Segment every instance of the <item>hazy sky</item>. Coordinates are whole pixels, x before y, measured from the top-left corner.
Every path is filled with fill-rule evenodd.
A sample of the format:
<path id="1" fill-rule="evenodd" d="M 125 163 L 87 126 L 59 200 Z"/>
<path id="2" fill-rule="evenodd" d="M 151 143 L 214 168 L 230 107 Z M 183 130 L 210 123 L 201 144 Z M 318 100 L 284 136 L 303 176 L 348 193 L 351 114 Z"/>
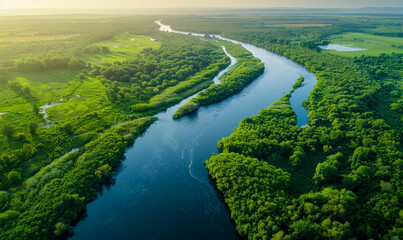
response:
<path id="1" fill-rule="evenodd" d="M 214 7 L 246 7 L 250 8 L 257 7 L 295 7 L 310 8 L 314 7 L 323 8 L 348 8 L 371 7 L 403 7 L 403 0 L 0 0 L 0 8 L 84 8 L 152 8 L 156 7 L 165 8 L 188 8 L 201 7 L 205 8 Z"/>

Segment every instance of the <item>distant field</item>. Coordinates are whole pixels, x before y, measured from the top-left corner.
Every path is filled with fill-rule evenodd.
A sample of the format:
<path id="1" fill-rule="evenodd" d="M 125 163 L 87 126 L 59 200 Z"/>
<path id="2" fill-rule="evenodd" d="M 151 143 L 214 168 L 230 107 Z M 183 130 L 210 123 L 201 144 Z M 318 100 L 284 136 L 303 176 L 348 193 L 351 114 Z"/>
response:
<path id="1" fill-rule="evenodd" d="M 80 81 L 77 77 L 79 71 L 75 71 L 64 69 L 60 70 L 54 70 L 35 73 L 24 73 L 16 72 L 10 73 L 7 77 L 7 81 L 18 81 L 22 86 L 27 86 L 32 90 L 30 95 L 18 94 L 8 88 L 7 83 L 0 83 L 0 112 L 14 112 L 26 110 L 32 108 L 33 103 L 39 106 L 44 104 L 61 98 L 72 93 L 76 88 L 80 86 Z M 149 37 L 145 36 L 131 35 L 126 33 L 118 35 L 114 39 L 93 44 L 93 46 L 107 46 L 111 49 L 109 54 L 87 54 L 83 56 L 83 61 L 96 63 L 101 62 L 108 62 L 123 61 L 129 59 L 139 53 L 145 48 L 159 48 L 161 43 L 157 41 L 152 41 Z M 33 36 L 32 38 L 48 38 L 57 36 Z M 6 38 L 0 38 L 0 41 Z M 32 37 L 21 37 L 24 38 L 30 38 Z M 19 37 L 13 37 L 16 39 Z"/>
<path id="2" fill-rule="evenodd" d="M 63 35 L 59 35 L 39 36 L 22 36 L 4 37 L 0 37 L 0 43 L 9 42 L 22 42 L 41 41 L 48 41 L 64 39 L 68 39 L 79 36 L 79 34 L 65 34 Z"/>
<path id="3" fill-rule="evenodd" d="M 105 41 L 90 45 L 91 46 L 106 46 L 110 48 L 110 54 L 86 54 L 83 58 L 84 61 L 97 63 L 102 62 L 112 63 L 116 61 L 122 61 L 132 57 L 141 52 L 144 48 L 148 48 L 159 49 L 161 42 L 151 40 L 151 38 L 147 36 L 132 35 L 125 33 L 117 36 L 111 40 Z"/>
<path id="4" fill-rule="evenodd" d="M 392 45 L 398 46 L 403 44 L 403 38 L 393 37 L 378 36 L 369 34 L 361 33 L 347 33 L 345 34 L 335 35 L 330 38 L 331 43 L 335 44 L 346 45 L 359 48 L 369 49 L 364 51 L 348 52 L 340 52 L 332 50 L 324 50 L 332 53 L 332 54 L 349 57 L 360 56 L 364 54 L 371 56 L 376 56 L 382 53 L 389 54 L 393 52 L 398 53 L 403 53 L 403 48 L 392 47 Z"/>
<path id="5" fill-rule="evenodd" d="M 331 24 L 312 23 L 290 23 L 288 24 L 265 24 L 264 27 L 319 27 L 330 26 Z"/>
<path id="6" fill-rule="evenodd" d="M 374 29 L 369 29 L 365 31 L 368 33 L 397 33 L 401 33 L 402 31 L 402 26 L 385 26 Z"/>
<path id="7" fill-rule="evenodd" d="M 40 36 L 51 35 L 47 32 L 31 31 L 16 30 L 12 30 L 8 29 L 9 30 L 0 30 L 0 37 L 15 37 L 13 36 L 21 37 L 25 37 Z"/>

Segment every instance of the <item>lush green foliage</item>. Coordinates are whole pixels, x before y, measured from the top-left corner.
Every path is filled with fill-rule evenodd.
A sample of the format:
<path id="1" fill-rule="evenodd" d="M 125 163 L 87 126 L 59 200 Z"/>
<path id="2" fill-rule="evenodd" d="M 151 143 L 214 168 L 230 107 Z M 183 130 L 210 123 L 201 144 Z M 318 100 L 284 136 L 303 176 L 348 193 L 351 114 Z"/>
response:
<path id="1" fill-rule="evenodd" d="M 57 33 L 56 24 L 60 24 L 58 18 L 37 17 L 48 24 L 40 25 L 34 18 L 16 18 L 17 25 L 24 29 L 24 23 L 34 31 L 41 29 L 47 32 L 48 40 L 39 44 L 29 37 L 18 43 L 6 43 L 15 48 L 12 58 L 10 48 L 0 47 L 0 54 L 6 58 L 0 60 L 0 130 L 0 190 L 0 220 L 1 239 L 51 239 L 55 237 L 65 237 L 70 231 L 74 223 L 84 211 L 87 203 L 95 199 L 100 186 L 106 181 L 120 161 L 126 148 L 156 120 L 152 115 L 209 86 L 217 73 L 229 65 L 229 60 L 219 46 L 194 37 L 161 33 L 152 30 L 156 27 L 149 17 L 78 18 L 81 24 L 65 19 L 65 25 L 58 30 L 76 34 L 74 40 L 62 38 L 53 39 Z M 130 31 L 140 34 L 147 32 L 148 36 L 132 35 Z"/>
<path id="2" fill-rule="evenodd" d="M 2 239 L 45 239 L 67 234 L 72 223 L 86 207 L 86 203 L 95 199 L 97 195 L 97 189 L 110 175 L 112 169 L 118 165 L 124 153 L 126 147 L 133 144 L 135 138 L 141 135 L 156 118 L 149 117 L 128 122 L 107 130 L 102 134 L 95 134 L 94 139 L 78 151 L 73 152 L 64 157 L 55 160 L 26 181 L 18 194 L 8 195 L 7 199 L 1 203 L 0 208 L 2 212 L 0 219 L 2 235 Z M 9 177 L 16 185 L 22 179 L 18 172 L 9 172 Z"/>
<path id="3" fill-rule="evenodd" d="M 187 17 L 177 16 L 166 19 L 168 23 L 178 29 L 186 31 L 196 31 L 204 33 L 212 33 L 219 34 L 232 38 L 239 38 L 241 34 L 244 38 L 254 39 L 253 42 L 256 45 L 264 43 L 288 45 L 306 47 L 320 51 L 319 45 L 325 45 L 331 42 L 355 46 L 368 49 L 367 51 L 349 52 L 340 52 L 332 51 L 330 53 L 345 56 L 361 56 L 362 54 L 375 56 L 381 53 L 402 53 L 403 40 L 400 28 L 403 24 L 402 19 L 388 16 L 381 17 L 377 16 L 363 16 L 359 17 L 339 16 L 286 15 L 261 16 L 257 15 L 252 17 L 238 16 L 228 16 L 224 17 L 210 16 L 198 16 L 190 19 Z"/>
<path id="4" fill-rule="evenodd" d="M 177 110 L 173 116 L 174 120 L 185 115 L 196 111 L 201 106 L 220 101 L 240 91 L 247 85 L 264 72 L 264 66 L 260 60 L 256 58 L 240 45 L 233 44 L 221 41 L 228 51 L 228 53 L 237 59 L 237 63 L 232 68 L 232 69 L 223 76 L 220 83 L 212 85 L 199 94 Z"/>
<path id="5" fill-rule="evenodd" d="M 367 24 L 356 24 L 357 19 L 345 24 L 312 28 L 276 28 L 258 29 L 260 19 L 248 19 L 239 24 L 233 24 L 231 18 L 216 19 L 200 17 L 204 19 L 195 25 L 205 31 L 219 31 L 224 36 L 257 45 L 290 58 L 304 65 L 317 75 L 318 83 L 305 104 L 309 111 L 309 126 L 301 128 L 295 126 L 296 120 L 288 102 L 288 95 L 256 116 L 244 119 L 232 135 L 220 141 L 217 146 L 222 153 L 211 157 L 207 164 L 210 173 L 223 193 L 239 232 L 251 239 L 346 239 L 350 238 L 367 239 L 391 239 L 402 235 L 402 161 L 401 102 L 402 56 L 398 54 L 382 55 L 376 57 L 344 58 L 320 52 L 315 46 L 324 43 L 330 35 L 351 31 L 369 32 L 381 24 L 370 18 Z M 193 24 L 194 19 L 179 22 L 177 29 L 195 31 Z M 281 185 L 271 179 L 284 179 Z M 213 26 L 209 21 L 219 23 Z M 178 21 L 173 19 L 170 24 Z"/>
<path id="6" fill-rule="evenodd" d="M 159 50 L 154 50 L 150 48 L 143 49 L 139 58 L 125 62 L 115 62 L 114 64 L 93 68 L 92 73 L 97 76 L 102 76 L 101 80 L 107 87 L 107 96 L 113 102 L 120 102 L 132 99 L 137 99 L 143 102 L 158 94 L 169 87 L 177 85 L 178 83 L 186 81 L 191 76 L 208 67 L 212 68 L 216 67 L 221 68 L 228 64 L 222 51 L 213 45 L 195 38 L 186 36 L 180 36 L 180 37 L 161 34 L 159 38 L 163 38 L 164 42 Z M 210 67 L 212 63 L 217 64 Z"/>
<path id="7" fill-rule="evenodd" d="M 237 45 L 226 45 L 239 62 L 222 80 L 222 84 L 211 86 L 213 77 L 229 63 L 219 46 L 191 37 L 152 32 L 156 27 L 151 17 L 92 17 L 75 16 L 70 19 L 49 17 L 19 17 L 2 19 L 0 33 L 0 125 L 2 132 L 0 139 L 0 230 L 2 239 L 43 239 L 67 236 L 74 221 L 85 209 L 86 204 L 97 196 L 97 190 L 119 163 L 124 151 L 155 119 L 151 115 L 205 88 L 209 88 L 184 106 L 180 115 L 195 110 L 201 105 L 221 100 L 240 90 L 263 71 L 263 66 Z M 296 118 L 290 106 L 288 94 L 256 116 L 244 119 L 232 135 L 217 143 L 221 154 L 212 156 L 206 165 L 229 207 L 239 233 L 252 239 L 391 239 L 402 235 L 402 124 L 402 54 L 394 54 L 369 57 L 347 58 L 321 53 L 318 45 L 328 43 L 332 36 L 349 32 L 358 32 L 386 36 L 401 37 L 394 30 L 402 20 L 365 17 L 266 16 L 253 18 L 237 17 L 200 17 L 184 18 L 170 17 L 170 23 L 183 30 L 221 33 L 225 36 L 254 44 L 286 56 L 306 66 L 317 75 L 319 81 L 305 105 L 309 111 L 309 126 L 302 128 L 295 126 Z M 55 106 L 45 111 L 44 104 L 50 102 Z M 301 78 L 294 88 L 303 82 Z"/>
<path id="8" fill-rule="evenodd" d="M 296 89 L 302 86 L 303 80 L 304 82 L 304 76 L 303 78 L 302 76 L 298 78 L 297 82 L 293 85 L 293 89 L 292 89 L 291 93 L 295 91 L 295 89 Z"/>

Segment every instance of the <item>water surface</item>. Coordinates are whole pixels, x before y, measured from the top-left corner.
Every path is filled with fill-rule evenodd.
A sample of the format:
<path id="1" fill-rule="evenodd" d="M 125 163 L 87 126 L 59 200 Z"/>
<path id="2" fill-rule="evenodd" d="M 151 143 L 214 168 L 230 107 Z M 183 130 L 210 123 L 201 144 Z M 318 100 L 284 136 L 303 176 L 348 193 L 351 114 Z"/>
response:
<path id="1" fill-rule="evenodd" d="M 350 46 L 345 45 L 333 44 L 329 44 L 327 45 L 319 46 L 320 48 L 328 50 L 333 50 L 341 52 L 346 52 L 359 51 L 363 51 L 368 49 L 362 48 L 358 48 Z"/>
<path id="2" fill-rule="evenodd" d="M 294 93 L 291 102 L 299 118 L 307 120 L 307 111 L 300 106 L 316 82 L 315 76 L 304 67 L 286 58 L 249 44 L 240 43 L 266 65 L 264 73 L 239 93 L 219 103 L 200 108 L 196 114 L 173 121 L 172 116 L 177 109 L 194 95 L 156 116 L 160 119 L 151 126 L 143 136 L 137 139 L 133 147 L 127 149 L 124 160 L 114 176 L 116 184 L 104 188 L 97 199 L 89 204 L 87 211 L 88 216 L 76 225 L 72 239 L 159 239 L 163 240 L 172 239 L 238 239 L 235 228 L 230 218 L 230 214 L 208 177 L 208 173 L 203 162 L 208 159 L 211 153 L 217 153 L 217 143 L 221 138 L 229 136 L 243 118 L 257 114 L 260 110 L 266 108 L 291 90 L 298 77 L 302 76 L 306 79 L 303 87 Z M 171 27 L 163 25 L 168 31 Z M 204 36 L 203 33 L 195 36 Z"/>

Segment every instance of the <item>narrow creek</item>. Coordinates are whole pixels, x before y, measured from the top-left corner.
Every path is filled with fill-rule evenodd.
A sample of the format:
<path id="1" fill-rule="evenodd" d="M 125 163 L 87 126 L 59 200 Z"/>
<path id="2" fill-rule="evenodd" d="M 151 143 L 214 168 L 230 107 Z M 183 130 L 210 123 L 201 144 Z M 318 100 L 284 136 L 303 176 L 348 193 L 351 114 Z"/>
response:
<path id="1" fill-rule="evenodd" d="M 97 199 L 88 205 L 87 216 L 78 223 L 74 230 L 74 236 L 70 239 L 221 239 L 238 239 L 237 234 L 229 212 L 216 190 L 209 180 L 208 173 L 204 166 L 204 161 L 208 159 L 211 153 L 217 153 L 216 143 L 222 138 L 229 136 L 243 118 L 257 114 L 260 110 L 266 108 L 292 89 L 292 86 L 301 75 L 305 78 L 303 86 L 293 93 L 291 104 L 298 117 L 298 127 L 307 124 L 308 113 L 300 104 L 306 99 L 316 83 L 316 77 L 304 67 L 287 58 L 252 45 L 230 40 L 229 41 L 240 44 L 265 64 L 265 72 L 238 94 L 218 103 L 200 108 L 196 114 L 173 121 L 172 116 L 177 109 L 193 96 L 156 115 L 160 119 L 151 126 L 143 136 L 137 139 L 133 147 L 127 149 L 124 160 L 114 176 L 115 181 L 113 185 L 104 187 Z M 161 31 L 188 34 L 184 32 L 177 32 L 157 21 Z M 196 36 L 204 36 L 204 34 L 192 34 Z"/>
<path id="2" fill-rule="evenodd" d="M 39 107 L 40 110 L 39 113 L 43 114 L 45 122 L 43 126 L 46 128 L 48 128 L 54 125 L 54 121 L 50 120 L 48 115 L 47 110 L 51 108 L 67 102 L 78 98 L 81 96 L 77 95 L 74 95 L 72 96 L 63 98 L 57 101 L 53 102 L 47 103 Z"/>

